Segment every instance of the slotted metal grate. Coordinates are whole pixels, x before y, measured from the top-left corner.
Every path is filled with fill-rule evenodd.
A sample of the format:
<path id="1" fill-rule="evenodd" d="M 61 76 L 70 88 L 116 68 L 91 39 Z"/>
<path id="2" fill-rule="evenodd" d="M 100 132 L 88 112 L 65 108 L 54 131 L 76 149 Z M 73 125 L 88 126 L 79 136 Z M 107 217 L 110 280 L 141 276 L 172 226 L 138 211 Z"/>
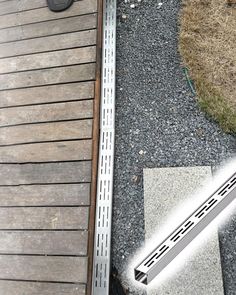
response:
<path id="1" fill-rule="evenodd" d="M 93 282 L 92 295 L 109 295 L 110 254 L 111 232 L 112 208 L 113 180 L 114 152 L 115 118 L 115 79 L 116 57 L 116 0 L 104 0 L 103 17 L 103 38 L 102 61 L 101 94 L 101 108 L 100 112 L 101 116 L 100 123 L 100 138 L 99 155 L 98 170 L 97 193 L 96 217 L 95 226 L 94 257 L 93 270 Z"/>
<path id="2" fill-rule="evenodd" d="M 218 190 L 214 193 L 194 212 L 173 232 L 146 258 L 135 268 L 135 279 L 144 284 L 149 284 L 155 276 L 159 273 L 203 230 L 210 222 L 236 198 L 236 173 L 220 186 Z"/>

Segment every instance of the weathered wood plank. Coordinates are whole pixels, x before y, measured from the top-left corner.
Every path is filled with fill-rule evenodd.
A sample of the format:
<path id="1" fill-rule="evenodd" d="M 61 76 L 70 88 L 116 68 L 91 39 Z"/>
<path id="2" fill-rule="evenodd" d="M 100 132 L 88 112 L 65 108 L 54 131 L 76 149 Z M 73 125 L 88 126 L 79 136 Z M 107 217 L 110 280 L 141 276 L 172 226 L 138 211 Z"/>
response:
<path id="1" fill-rule="evenodd" d="M 34 88 L 29 88 L 12 90 L 0 91 L 0 107 L 8 107 L 33 104 L 49 103 L 56 102 L 65 101 L 82 100 L 92 98 L 94 97 L 94 82 L 82 82 L 78 83 L 46 86 L 42 86 Z"/>
<path id="2" fill-rule="evenodd" d="M 0 281 L 0 295 L 60 295 L 85 295 L 86 293 L 86 286 L 82 284 L 76 284 L 48 283 L 29 282 L 17 281 L 6 281 L 2 280 L 4 281 Z"/>
<path id="3" fill-rule="evenodd" d="M 0 15 L 12 13 L 29 9 L 33 9 L 46 6 L 46 2 L 42 0 L 33 0 L 35 1 L 29 0 L 20 0 L 22 1 L 17 0 L 14 0 L 10 1 L 6 1 L 0 4 Z"/>
<path id="4" fill-rule="evenodd" d="M 96 38 L 97 30 L 89 30 L 85 31 L 74 32 L 60 35 L 43 37 L 32 39 L 0 44 L 0 58 L 5 57 L 36 53 L 41 52 L 45 52 L 64 49 L 95 45 L 96 43 Z"/>
<path id="5" fill-rule="evenodd" d="M 40 37 L 65 33 L 86 30 L 95 29 L 97 24 L 97 13 L 91 14 L 62 19 L 26 25 L 15 27 L 3 29 L 0 30 L 0 43 L 20 40 Z"/>
<path id="6" fill-rule="evenodd" d="M 90 205 L 90 183 L 83 183 L 81 184 L 73 184 L 39 185 L 33 185 L 11 186 L 0 186 L 0 206 L 69 206 Z"/>
<path id="7" fill-rule="evenodd" d="M 53 141 L 57 140 L 64 141 L 62 140 L 83 139 L 87 139 L 92 138 L 92 120 L 78 120 L 76 121 L 56 122 L 50 123 L 46 123 L 26 125 L 21 125 L 17 126 L 7 127 L 0 128 L 0 146 L 13 144 L 26 143 L 31 143 Z M 47 150 L 53 148 L 54 145 L 43 145 L 42 148 Z M 31 145 L 32 152 L 41 146 Z M 81 147 L 86 147 L 86 143 L 81 142 Z M 59 142 L 58 147 L 63 146 L 63 144 Z M 90 142 L 87 142 L 89 150 Z M 9 149 L 15 149 L 14 148 Z M 21 148 L 24 149 L 24 147 Z M 80 152 L 80 150 L 77 151 Z"/>
<path id="8" fill-rule="evenodd" d="M 66 141 L 45 143 L 41 143 L 21 145 L 0 147 L 0 163 L 29 163 L 52 162 L 64 161 L 91 160 L 92 158 L 92 140 L 82 140 L 78 141 Z"/>
<path id="9" fill-rule="evenodd" d="M 66 183 L 87 182 L 91 181 L 91 161 L 86 161 L 84 162 L 46 163 L 30 164 L 0 164 L 0 185 L 12 185 L 29 184 Z"/>
<path id="10" fill-rule="evenodd" d="M 0 279 L 25 280 L 30 280 L 52 282 L 71 282 L 86 283 L 87 275 L 87 258 L 83 257 L 67 257 L 37 256 L 26 256 L 4 255 L 0 255 Z"/>
<path id="11" fill-rule="evenodd" d="M 97 1 L 95 0 L 86 0 L 82 1 L 79 1 L 74 3 L 73 8 L 71 6 L 71 8 L 60 13 L 55 13 L 49 10 L 48 7 L 41 8 L 34 10 L 19 12 L 14 14 L 6 15 L 1 16 L 0 21 L 0 29 L 15 26 L 35 23 L 48 20 L 57 19 L 74 16 L 86 14 L 93 13 L 97 11 Z M 32 1 L 30 2 L 36 2 L 34 1 L 36 0 Z M 1 3 L 0 5 L 0 10 L 1 8 Z"/>
<path id="12" fill-rule="evenodd" d="M 20 88 L 36 86 L 53 84 L 62 83 L 76 82 L 88 80 L 95 80 L 95 63 L 90 63 L 92 64 L 77 65 L 65 67 L 46 69 L 40 70 L 15 73 L 0 75 L 0 90 L 16 88 Z"/>
<path id="13" fill-rule="evenodd" d="M 63 229 L 72 229 L 76 230 L 81 229 L 88 229 L 88 216 L 89 212 L 88 207 L 15 207 L 0 207 L 0 230 L 7 229 L 11 230 L 20 229 L 30 229 L 37 230 L 46 229 L 50 230 Z"/>
<path id="14" fill-rule="evenodd" d="M 87 47 L 65 50 L 52 52 L 42 53 L 31 55 L 21 56 L 8 58 L 0 59 L 0 74 L 5 73 L 17 72 L 21 71 L 48 68 L 60 66 L 67 66 L 79 64 L 95 62 L 96 60 L 96 47 L 95 46 L 91 47 Z"/>
<path id="15" fill-rule="evenodd" d="M 40 8 L 48 6 L 45 0 L 19 0 L 1 0 L 0 2 L 5 2 L 0 4 L 0 15 L 9 14 L 27 10 L 31 10 Z M 81 0 L 74 0 L 75 2 Z"/>
<path id="16" fill-rule="evenodd" d="M 87 251 L 88 231 L 0 231 L 0 254 L 24 254 L 31 255 L 35 254 L 50 255 L 80 255 L 84 256 L 87 255 Z"/>
<path id="17" fill-rule="evenodd" d="M 77 101 L 71 102 L 50 104 L 46 104 L 34 106 L 29 106 L 8 108 L 0 109 L 0 126 L 5 126 L 21 124 L 43 122 L 49 122 L 64 120 L 93 118 L 93 100 L 85 100 L 83 101 Z M 1 139 L 1 128 L 0 130 L 0 141 Z M 82 120 L 81 123 L 83 125 Z"/>

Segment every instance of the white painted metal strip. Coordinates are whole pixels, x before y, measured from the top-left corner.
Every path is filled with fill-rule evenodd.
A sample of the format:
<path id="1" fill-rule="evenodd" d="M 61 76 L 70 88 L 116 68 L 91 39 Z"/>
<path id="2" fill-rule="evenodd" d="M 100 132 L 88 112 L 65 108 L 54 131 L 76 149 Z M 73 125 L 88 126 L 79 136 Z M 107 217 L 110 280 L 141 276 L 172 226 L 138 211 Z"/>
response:
<path id="1" fill-rule="evenodd" d="M 100 139 L 99 154 L 98 171 L 97 190 L 95 231 L 94 250 L 92 293 L 94 295 L 109 295 L 110 257 L 111 232 L 112 212 L 113 180 L 115 125 L 115 82 L 116 60 L 116 0 L 104 0 L 103 17 L 103 38 L 102 61 L 101 92 L 100 129 Z"/>

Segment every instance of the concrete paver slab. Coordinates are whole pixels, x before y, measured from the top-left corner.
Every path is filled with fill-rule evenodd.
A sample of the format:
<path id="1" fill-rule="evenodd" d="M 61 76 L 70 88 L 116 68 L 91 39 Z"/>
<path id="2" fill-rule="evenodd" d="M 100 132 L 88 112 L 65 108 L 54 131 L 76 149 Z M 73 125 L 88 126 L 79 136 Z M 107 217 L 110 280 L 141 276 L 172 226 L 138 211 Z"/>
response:
<path id="1" fill-rule="evenodd" d="M 145 219 L 146 239 L 149 239 L 153 233 L 161 229 L 161 228 L 169 217 L 170 212 L 176 207 L 186 200 L 200 187 L 207 177 L 211 178 L 211 167 L 207 166 L 201 166 L 197 167 L 164 168 L 152 169 L 144 169 L 144 201 Z M 174 295 L 191 295 L 195 294 L 202 295 L 220 295 L 224 294 L 223 289 L 223 283 L 221 271 L 219 246 L 218 239 L 217 228 L 215 230 L 204 245 L 186 259 L 182 268 L 178 269 L 175 274 L 158 287 L 148 292 L 148 295 L 165 295 L 169 294 Z M 185 211 L 183 217 L 189 215 Z"/>

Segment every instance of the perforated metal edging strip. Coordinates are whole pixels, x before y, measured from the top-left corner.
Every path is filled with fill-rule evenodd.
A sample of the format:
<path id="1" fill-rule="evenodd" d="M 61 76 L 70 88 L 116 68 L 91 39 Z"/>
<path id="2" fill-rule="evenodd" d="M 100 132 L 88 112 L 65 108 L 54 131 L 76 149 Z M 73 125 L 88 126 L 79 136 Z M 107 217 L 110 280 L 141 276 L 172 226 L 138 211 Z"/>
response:
<path id="1" fill-rule="evenodd" d="M 218 190 L 208 197 L 204 203 L 203 203 L 186 219 L 153 251 L 134 269 L 135 273 L 135 279 L 141 283 L 147 285 L 191 242 L 207 225 L 236 198 L 236 172 L 225 182 L 218 188 Z"/>
<path id="2" fill-rule="evenodd" d="M 104 0 L 103 17 L 103 33 L 102 56 L 101 94 L 100 127 L 100 138 L 99 149 L 98 172 L 96 208 L 94 249 L 92 295 L 109 295 L 110 254 L 111 234 L 112 208 L 113 184 L 114 150 L 115 124 L 115 79 L 116 57 L 116 0 Z"/>

